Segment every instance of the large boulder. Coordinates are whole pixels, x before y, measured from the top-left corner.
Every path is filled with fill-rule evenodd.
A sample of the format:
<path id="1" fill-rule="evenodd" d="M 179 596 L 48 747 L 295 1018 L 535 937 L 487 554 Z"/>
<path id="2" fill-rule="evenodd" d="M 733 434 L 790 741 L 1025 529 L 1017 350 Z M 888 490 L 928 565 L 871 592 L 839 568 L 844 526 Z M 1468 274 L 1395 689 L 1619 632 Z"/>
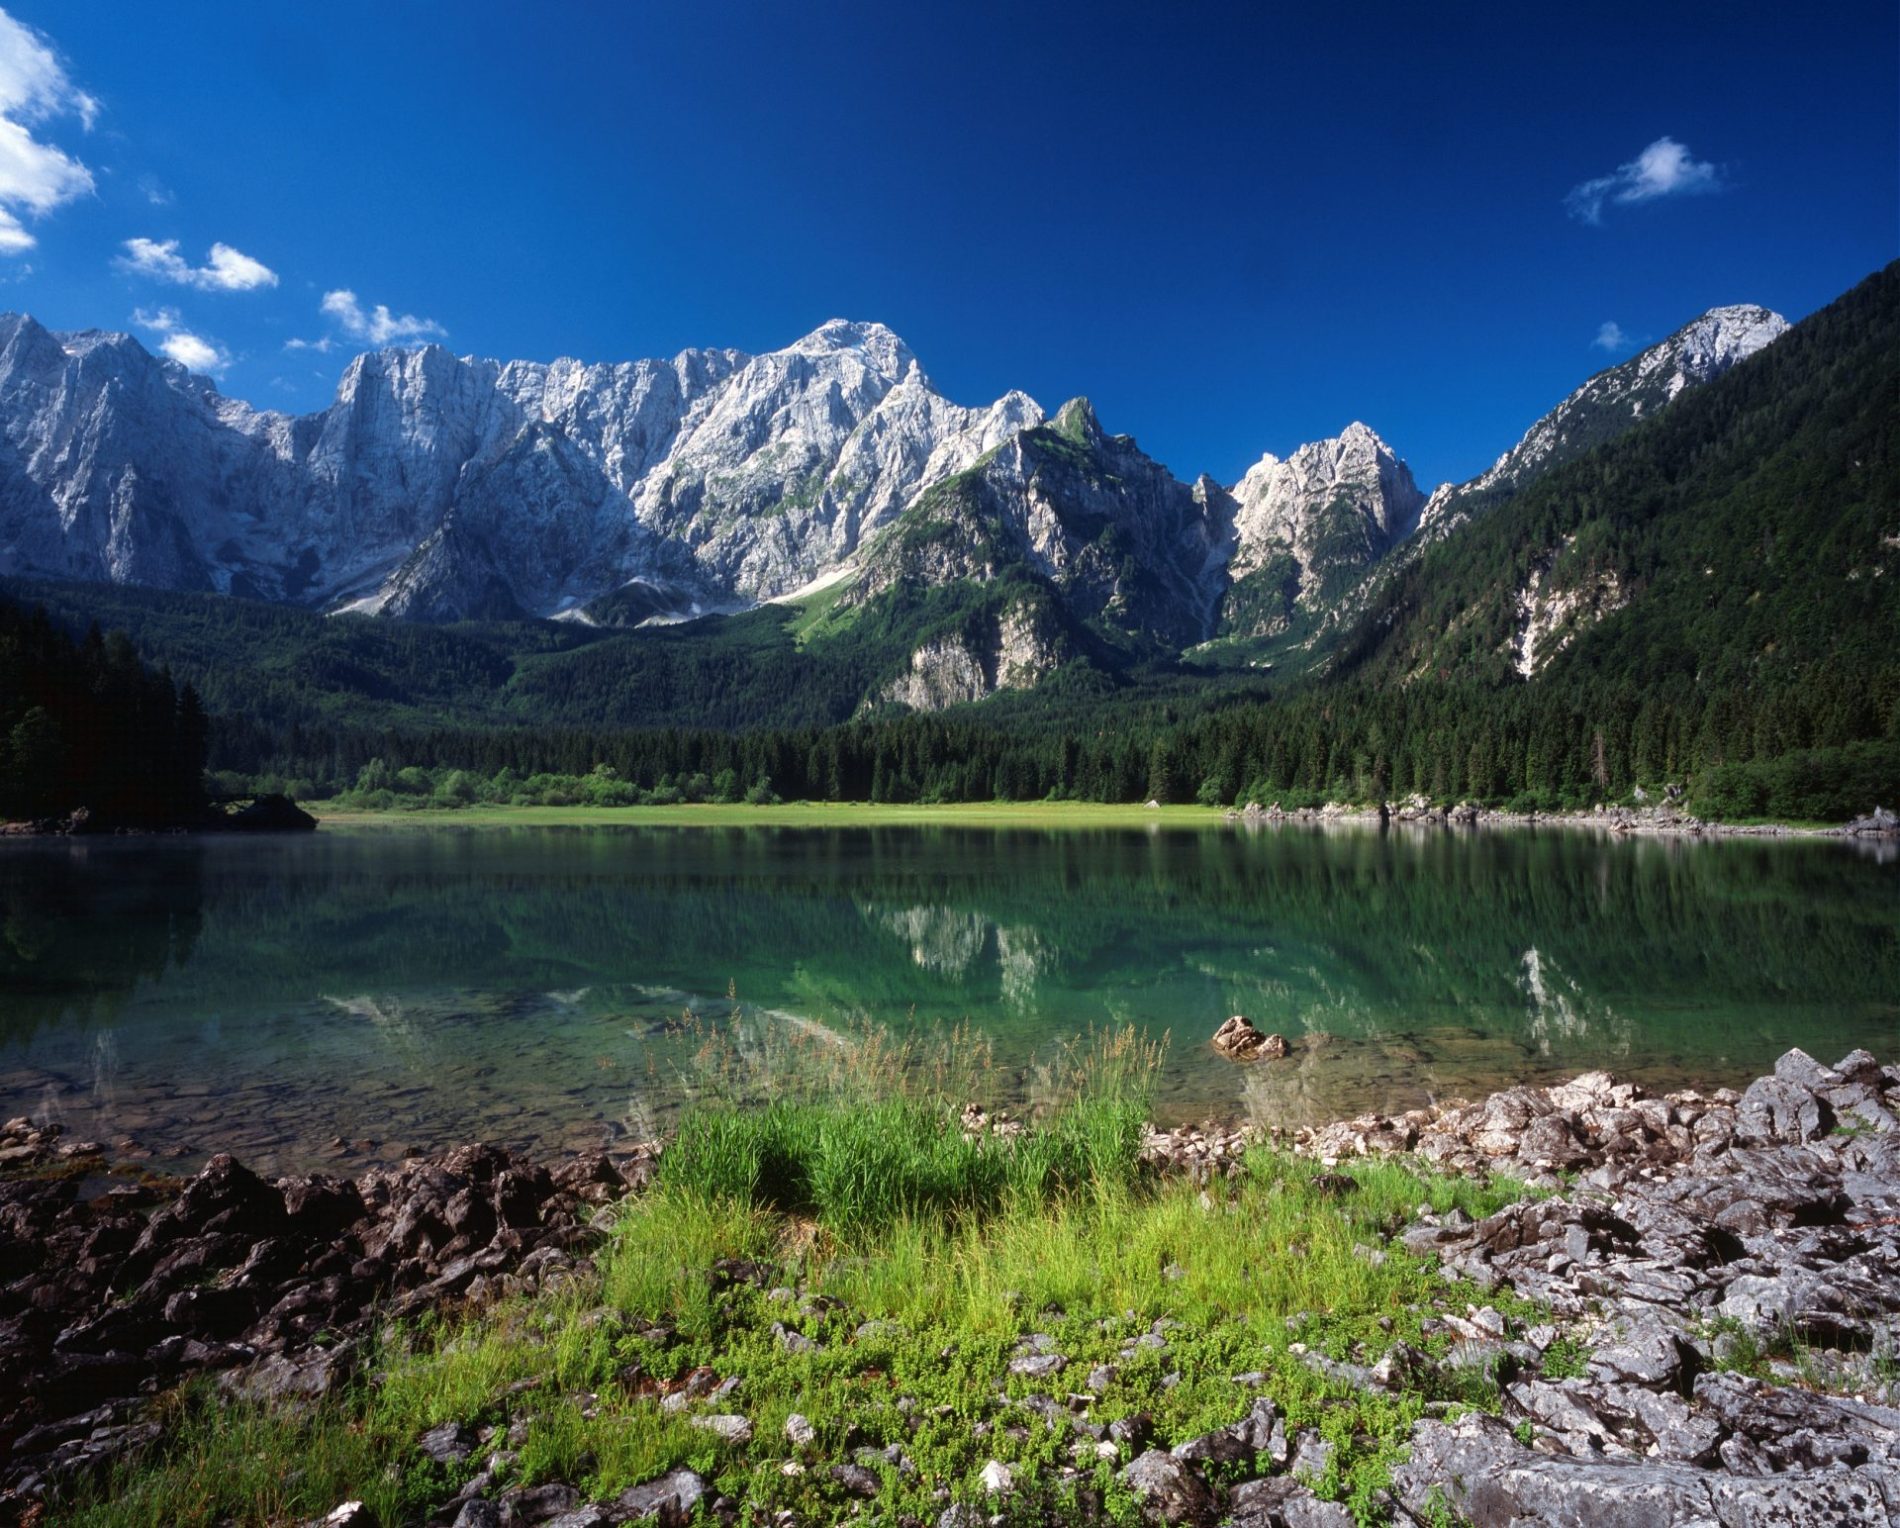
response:
<path id="1" fill-rule="evenodd" d="M 1214 1494 L 1192 1464 L 1161 1450 L 1151 1449 L 1136 1458 L 1120 1472 L 1121 1483 L 1141 1501 L 1145 1519 L 1174 1528 L 1189 1525 L 1194 1528 L 1212 1524 L 1218 1515 L 1218 1505 Z"/>
<path id="2" fill-rule="evenodd" d="M 660 1528 L 687 1528 L 708 1489 L 705 1479 L 690 1469 L 680 1468 L 656 1479 L 623 1491 L 614 1504 L 615 1513 L 627 1523 L 655 1523 Z"/>
<path id="3" fill-rule="evenodd" d="M 1835 1127 L 1834 1111 L 1825 1093 L 1843 1083 L 1841 1074 L 1819 1063 L 1798 1048 L 1790 1050 L 1777 1062 L 1774 1074 L 1754 1081 L 1743 1094 L 1737 1109 L 1736 1134 L 1744 1141 L 1803 1143 L 1820 1139 Z"/>
<path id="4" fill-rule="evenodd" d="M 307 832 L 316 830 L 318 820 L 282 794 L 264 794 L 256 797 L 247 805 L 225 815 L 225 825 L 233 830 L 248 832 Z"/>

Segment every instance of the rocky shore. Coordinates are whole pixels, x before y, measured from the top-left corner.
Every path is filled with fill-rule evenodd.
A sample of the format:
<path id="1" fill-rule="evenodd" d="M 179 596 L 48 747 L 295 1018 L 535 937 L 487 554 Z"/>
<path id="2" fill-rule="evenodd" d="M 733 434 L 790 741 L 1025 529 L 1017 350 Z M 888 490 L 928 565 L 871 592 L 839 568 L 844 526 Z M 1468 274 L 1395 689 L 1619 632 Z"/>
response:
<path id="1" fill-rule="evenodd" d="M 1598 1071 L 1556 1087 L 1507 1089 L 1477 1104 L 1362 1118 L 1293 1134 L 1285 1144 L 1349 1175 L 1354 1159 L 1414 1154 L 1448 1171 L 1508 1174 L 1549 1193 L 1477 1222 L 1422 1215 L 1398 1240 L 1483 1288 L 1506 1289 L 1544 1305 L 1552 1319 L 1517 1335 L 1492 1311 L 1460 1323 L 1456 1362 L 1505 1374 L 1503 1413 L 1419 1424 L 1410 1462 L 1394 1475 L 1395 1508 L 1424 1516 L 1435 1494 L 1479 1526 L 1529 1521 L 1757 1524 L 1886 1524 L 1900 1521 L 1900 1071 L 1859 1050 L 1830 1068 L 1795 1049 L 1747 1089 L 1653 1095 Z M 1153 1132 L 1145 1149 L 1156 1162 L 1202 1175 L 1234 1171 L 1257 1130 Z M 1385 1387 L 1419 1380 L 1419 1355 L 1396 1351 L 1354 1378 Z M 1539 1376 L 1544 1355 L 1560 1340 L 1589 1350 L 1582 1374 L 1555 1380 Z"/>
<path id="2" fill-rule="evenodd" d="M 1796 1050 L 1743 1092 L 1651 1094 L 1602 1073 L 1397 1117 L 1371 1116 L 1285 1137 L 1278 1144 L 1320 1161 L 1327 1191 L 1352 1192 L 1355 1163 L 1412 1156 L 1447 1170 L 1518 1177 L 1540 1192 L 1481 1220 L 1421 1209 L 1393 1240 L 1490 1296 L 1445 1305 L 1428 1318 L 1440 1357 L 1400 1341 L 1376 1356 L 1303 1354 L 1309 1368 L 1367 1391 L 1443 1395 L 1456 1372 L 1484 1376 L 1494 1407 L 1429 1404 L 1378 1508 L 1399 1523 L 1883 1524 L 1900 1521 L 1900 1070 L 1859 1051 L 1828 1067 Z M 159 1438 L 149 1398 L 192 1374 L 214 1373 L 230 1395 L 295 1405 L 351 1379 L 382 1318 L 584 1281 L 603 1208 L 643 1185 L 653 1154 L 585 1157 L 549 1169 L 479 1146 L 346 1179 L 261 1179 L 221 1157 L 184 1185 L 109 1170 L 98 1149 L 13 1121 L 0 1146 L 0 1516 L 26 1514 L 49 1486 Z M 1154 1522 L 1297 1528 L 1349 1523 L 1344 1507 L 1319 1498 L 1329 1446 L 1314 1430 L 1291 1428 L 1263 1377 L 1239 1376 L 1233 1424 L 1185 1439 L 1087 1421 L 1088 1390 L 1049 1341 L 1028 1337 L 1007 1364 L 1010 1376 L 1049 1375 L 1049 1393 L 1007 1400 L 1025 1424 L 1071 1432 L 1078 1465 L 1108 1457 Z M 589 1504 L 569 1485 L 493 1486 L 484 1470 L 429 1519 L 442 1525 L 684 1523 L 695 1509 L 736 1522 L 742 1505 L 680 1468 L 607 1502 Z M 1143 1157 L 1163 1174 L 1232 1175 L 1258 1131 L 1150 1131 Z M 751 1431 L 743 1400 L 709 1372 L 667 1399 L 706 1427 Z M 504 1429 L 449 1424 L 416 1441 L 422 1458 L 506 1448 Z M 787 1423 L 793 1464 L 828 1470 L 869 1506 L 887 1459 L 802 1459 Z M 1015 1522 L 1010 1469 L 999 1464 L 987 1509 L 946 1504 L 940 1528 Z M 1157 1331 L 1128 1336 L 1129 1352 L 1170 1342 Z M 369 1521 L 345 1503 L 332 1522 Z"/>
<path id="3" fill-rule="evenodd" d="M 156 1440 L 161 1429 L 141 1416 L 151 1396 L 199 1375 L 213 1375 L 235 1397 L 273 1402 L 326 1396 L 354 1376 L 375 1322 L 453 1303 L 472 1304 L 548 1288 L 584 1263 L 597 1211 L 643 1184 L 647 1155 L 577 1157 L 550 1169 L 480 1144 L 348 1178 L 308 1176 L 264 1180 L 228 1156 L 217 1156 L 183 1183 L 112 1163 L 99 1143 L 60 1141 L 59 1131 L 16 1118 L 0 1134 L 0 1410 L 0 1516 L 54 1484 Z"/>
<path id="4" fill-rule="evenodd" d="M 1900 815 L 1879 807 L 1836 827 L 1813 827 L 1771 822 L 1734 824 L 1699 818 L 1687 811 L 1676 797 L 1634 806 L 1599 806 L 1586 810 L 1551 812 L 1514 812 L 1467 802 L 1443 806 L 1418 795 L 1401 801 L 1368 806 L 1334 801 L 1321 806 L 1284 809 L 1277 803 L 1262 807 L 1257 801 L 1223 813 L 1226 822 L 1250 826 L 1284 823 L 1323 823 L 1402 824 L 1445 827 L 1509 827 L 1560 826 L 1589 829 L 1619 835 L 1654 835 L 1674 837 L 1835 838 L 1885 843 L 1900 840 Z"/>

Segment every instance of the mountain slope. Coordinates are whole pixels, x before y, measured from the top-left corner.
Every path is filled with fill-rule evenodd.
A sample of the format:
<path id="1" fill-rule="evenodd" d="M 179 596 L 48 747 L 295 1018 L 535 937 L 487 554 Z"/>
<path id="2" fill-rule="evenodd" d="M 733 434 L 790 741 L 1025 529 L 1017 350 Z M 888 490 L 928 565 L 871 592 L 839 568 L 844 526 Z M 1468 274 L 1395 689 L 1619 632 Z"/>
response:
<path id="1" fill-rule="evenodd" d="M 1569 682 L 1588 674 L 1647 686 L 1681 678 L 1699 685 L 1747 687 L 1795 682 L 1808 672 L 1891 668 L 1900 638 L 1900 264 L 1894 265 L 1621 436 L 1552 471 L 1417 556 L 1381 594 L 1342 655 L 1338 670 L 1389 682 L 1448 676 Z"/>
<path id="2" fill-rule="evenodd" d="M 1322 614 L 1411 532 L 1424 499 L 1405 464 L 1368 426 L 1354 421 L 1339 437 L 1302 446 L 1284 460 L 1269 454 L 1248 471 L 1230 493 L 1234 546 L 1220 621 L 1221 636 L 1232 639 L 1276 638 Z"/>
<path id="3" fill-rule="evenodd" d="M 1235 487 L 1243 531 L 1251 521 L 1264 552 L 1249 556 L 1244 533 L 1218 639 L 1194 655 L 1213 662 L 1276 669 L 1283 678 L 1324 670 L 1359 620 L 1420 555 L 1547 473 L 1615 437 L 1779 338 L 1789 328 L 1784 318 L 1762 307 L 1714 308 L 1654 346 L 1588 380 L 1537 422 L 1479 478 L 1420 495 L 1403 463 L 1366 427 L 1355 423 L 1337 440 L 1303 447 L 1284 463 L 1269 455 Z"/>

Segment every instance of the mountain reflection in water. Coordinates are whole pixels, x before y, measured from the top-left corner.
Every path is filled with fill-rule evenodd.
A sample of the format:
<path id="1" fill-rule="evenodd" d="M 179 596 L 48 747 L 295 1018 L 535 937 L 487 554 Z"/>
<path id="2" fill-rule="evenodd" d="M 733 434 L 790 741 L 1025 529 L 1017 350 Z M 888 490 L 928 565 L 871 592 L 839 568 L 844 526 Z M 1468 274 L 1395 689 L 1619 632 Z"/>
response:
<path id="1" fill-rule="evenodd" d="M 733 993 L 751 1025 L 872 1023 L 906 1032 L 968 1021 L 1023 1075 L 1076 1033 L 1124 1024 L 1172 1038 L 1156 1109 L 1166 1120 L 1246 1114 L 1281 1124 L 1391 1108 L 1599 1066 L 1653 1082 L 1746 1080 L 1795 1043 L 1829 1060 L 1862 1043 L 1886 1056 L 1900 1030 L 1900 865 L 1834 842 L 1620 840 L 1574 831 L 1181 830 L 515 828 L 435 826 L 253 841 L 169 839 L 0 845 L 0 1109 L 58 1118 L 77 1134 L 202 1154 L 227 1148 L 274 1166 L 365 1162 L 478 1136 L 558 1151 L 666 1121 L 695 1035 L 731 1022 Z M 1239 1070 L 1209 1053 L 1204 1039 L 1231 1012 L 1294 1040 L 1290 1059 Z"/>

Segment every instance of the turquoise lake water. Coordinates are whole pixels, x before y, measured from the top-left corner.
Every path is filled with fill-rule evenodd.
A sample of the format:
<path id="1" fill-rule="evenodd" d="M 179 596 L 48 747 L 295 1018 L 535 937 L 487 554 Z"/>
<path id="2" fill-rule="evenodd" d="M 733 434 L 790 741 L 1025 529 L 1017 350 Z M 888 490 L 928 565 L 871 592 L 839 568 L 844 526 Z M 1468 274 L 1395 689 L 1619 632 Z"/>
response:
<path id="1" fill-rule="evenodd" d="M 1600 1066 L 1649 1083 L 1742 1083 L 1795 1043 L 1829 1060 L 1860 1044 L 1900 1059 L 1900 865 L 1891 854 L 1834 842 L 1619 840 L 1578 831 L 879 828 L 865 829 L 442 827 L 326 830 L 305 838 L 17 842 L 0 845 L 0 1111 L 58 1119 L 77 1137 L 136 1140 L 182 1159 L 225 1149 L 272 1168 L 358 1166 L 475 1137 L 557 1151 L 644 1132 L 671 1117 L 693 1075 L 687 1054 L 706 1034 L 722 1034 L 758 1066 L 773 1065 L 774 1040 L 877 1025 L 905 1037 L 965 1022 L 992 1045 L 1001 1076 L 1025 1098 L 1075 1035 L 1125 1025 L 1170 1041 L 1156 1111 L 1166 1120 L 1246 1116 L 1284 1125 L 1405 1106 Z M 1241 1069 L 1212 1054 L 1205 1038 L 1232 1012 L 1290 1037 L 1290 1059 Z"/>

